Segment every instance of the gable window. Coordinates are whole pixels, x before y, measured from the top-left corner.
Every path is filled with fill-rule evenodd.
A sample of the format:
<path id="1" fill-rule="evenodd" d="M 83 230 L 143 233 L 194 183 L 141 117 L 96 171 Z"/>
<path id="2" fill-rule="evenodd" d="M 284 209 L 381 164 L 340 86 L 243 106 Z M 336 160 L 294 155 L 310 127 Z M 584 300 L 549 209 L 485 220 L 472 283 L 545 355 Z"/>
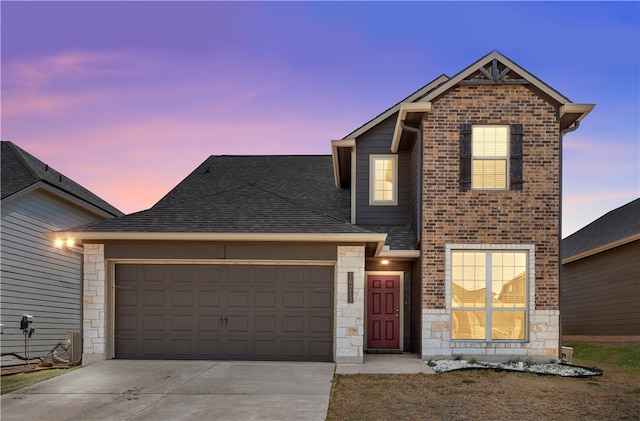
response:
<path id="1" fill-rule="evenodd" d="M 397 164 L 398 162 L 397 155 L 370 155 L 370 205 L 397 205 L 397 178 L 398 171 Z"/>
<path id="2" fill-rule="evenodd" d="M 477 190 L 522 190 L 522 147 L 523 129 L 522 124 L 502 125 L 480 125 L 462 124 L 460 132 L 460 190 L 464 191 L 472 189 Z"/>
<path id="3" fill-rule="evenodd" d="M 516 250 L 450 250 L 452 335 L 452 340 L 517 341 L 526 340 L 526 329 L 528 293 L 528 252 Z"/>

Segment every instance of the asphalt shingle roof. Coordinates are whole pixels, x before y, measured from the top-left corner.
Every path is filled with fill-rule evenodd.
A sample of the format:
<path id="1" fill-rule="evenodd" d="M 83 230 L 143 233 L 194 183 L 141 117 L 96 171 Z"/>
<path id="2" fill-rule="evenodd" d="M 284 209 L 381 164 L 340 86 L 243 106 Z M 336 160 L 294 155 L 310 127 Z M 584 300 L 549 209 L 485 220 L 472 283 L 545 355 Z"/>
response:
<path id="1" fill-rule="evenodd" d="M 121 216 L 123 213 L 93 193 L 49 166 L 11 142 L 7 141 L 1 141 L 1 198 L 4 199 L 34 184 L 42 182 L 59 189 L 84 201 L 114 216 Z"/>
<path id="2" fill-rule="evenodd" d="M 415 249 L 415 235 L 409 226 L 359 226 L 350 223 L 350 193 L 348 189 L 336 188 L 334 183 L 333 162 L 331 156 L 306 156 L 210 156 L 197 168 L 150 209 L 107 221 L 97 222 L 72 229 L 77 232 L 118 232 L 217 233 L 388 233 L 387 245 L 396 250 Z"/>
<path id="3" fill-rule="evenodd" d="M 640 233 L 640 198 L 609 212 L 568 237 L 562 240 L 562 258 L 565 259 L 597 248 L 631 236 Z"/>
<path id="4" fill-rule="evenodd" d="M 95 223 L 73 229 L 77 231 L 112 232 L 200 232 L 223 233 L 368 233 L 365 229 L 350 224 L 350 197 L 348 191 L 336 188 L 333 183 L 332 156 L 211 156 L 150 209 L 113 220 Z"/>

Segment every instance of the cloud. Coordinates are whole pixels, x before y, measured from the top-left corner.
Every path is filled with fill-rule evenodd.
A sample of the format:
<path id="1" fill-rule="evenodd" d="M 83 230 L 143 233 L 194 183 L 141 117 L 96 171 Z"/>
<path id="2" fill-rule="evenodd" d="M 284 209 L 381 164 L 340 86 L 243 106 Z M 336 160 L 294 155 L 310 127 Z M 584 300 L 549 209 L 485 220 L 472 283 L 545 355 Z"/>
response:
<path id="1" fill-rule="evenodd" d="M 63 79 L 95 79 L 107 75 L 130 75 L 138 73 L 142 63 L 137 55 L 121 51 L 94 52 L 84 51 L 69 51 L 30 60 L 11 61 L 3 64 L 3 83 L 13 88 L 23 88 L 30 89 L 46 87 L 56 80 Z"/>

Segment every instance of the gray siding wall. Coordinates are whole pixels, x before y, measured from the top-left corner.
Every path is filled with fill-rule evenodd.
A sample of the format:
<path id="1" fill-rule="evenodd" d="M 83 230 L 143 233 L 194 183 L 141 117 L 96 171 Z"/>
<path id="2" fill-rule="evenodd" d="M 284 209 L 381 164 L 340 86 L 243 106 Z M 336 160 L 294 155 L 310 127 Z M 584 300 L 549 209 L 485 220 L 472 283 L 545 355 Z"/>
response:
<path id="1" fill-rule="evenodd" d="M 369 206 L 369 158 L 371 154 L 391 154 L 390 149 L 396 117 L 395 115 L 383 122 L 377 127 L 357 139 L 356 154 L 356 223 L 363 225 L 409 225 L 411 213 L 410 208 L 411 172 L 411 154 L 407 152 L 398 153 L 398 164 L 399 168 L 398 175 L 398 206 Z"/>
<path id="2" fill-rule="evenodd" d="M 56 249 L 51 241 L 44 239 L 43 232 L 64 229 L 98 220 L 95 216 L 46 192 L 36 190 L 17 198 L 3 202 L 0 231 L 2 239 L 0 250 L 1 265 L 0 270 L 1 281 L 0 292 L 1 301 L 0 322 L 6 327 L 1 342 L 2 353 L 16 353 L 24 357 L 25 351 L 24 336 L 20 328 L 20 320 L 24 314 L 34 315 L 32 326 L 35 330 L 30 340 L 30 356 L 46 356 L 59 342 L 66 345 L 67 331 L 80 331 L 80 301 L 81 255 Z M 9 365 L 23 362 L 13 357 L 4 356 L 1 365 Z"/>
<path id="3" fill-rule="evenodd" d="M 640 241 L 636 241 L 566 264 L 562 266 L 561 297 L 561 313 L 562 333 L 568 335 L 640 335 L 640 258 Z"/>

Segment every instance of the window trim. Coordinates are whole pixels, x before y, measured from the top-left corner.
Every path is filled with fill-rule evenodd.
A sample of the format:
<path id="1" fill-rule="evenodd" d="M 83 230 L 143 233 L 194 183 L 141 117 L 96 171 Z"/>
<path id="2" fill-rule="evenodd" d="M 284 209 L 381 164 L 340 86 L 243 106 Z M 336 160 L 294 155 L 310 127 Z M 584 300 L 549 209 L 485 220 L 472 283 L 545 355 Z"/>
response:
<path id="1" fill-rule="evenodd" d="M 397 206 L 398 202 L 398 154 L 371 154 L 369 157 L 369 206 Z M 391 159 L 393 167 L 392 170 L 392 200 L 375 200 L 375 160 Z"/>
<path id="2" fill-rule="evenodd" d="M 525 324 L 524 339 L 502 340 L 493 340 L 488 334 L 486 339 L 453 339 L 452 335 L 453 329 L 450 330 L 450 340 L 456 343 L 465 342 L 497 344 L 502 343 L 528 343 L 530 340 L 530 317 L 534 313 L 535 293 L 535 245 L 527 244 L 445 244 L 445 304 L 452 327 L 453 325 L 452 321 L 454 309 L 452 303 L 452 251 L 504 252 L 527 252 L 527 290 L 526 303 L 524 308 L 525 314 Z M 490 315 L 486 308 L 483 311 Z"/>
<path id="3" fill-rule="evenodd" d="M 471 127 L 471 142 L 470 146 L 471 150 L 471 190 L 487 191 L 496 190 L 510 190 L 511 143 L 511 126 L 507 124 L 495 124 L 491 125 L 473 124 Z M 473 151 L 474 140 L 473 135 L 473 129 L 477 127 L 486 128 L 507 128 L 506 143 L 507 152 L 505 156 L 482 156 L 481 158 L 477 158 Z M 505 187 L 497 187 L 488 188 L 474 187 L 474 168 L 476 160 L 504 160 L 505 164 Z"/>

